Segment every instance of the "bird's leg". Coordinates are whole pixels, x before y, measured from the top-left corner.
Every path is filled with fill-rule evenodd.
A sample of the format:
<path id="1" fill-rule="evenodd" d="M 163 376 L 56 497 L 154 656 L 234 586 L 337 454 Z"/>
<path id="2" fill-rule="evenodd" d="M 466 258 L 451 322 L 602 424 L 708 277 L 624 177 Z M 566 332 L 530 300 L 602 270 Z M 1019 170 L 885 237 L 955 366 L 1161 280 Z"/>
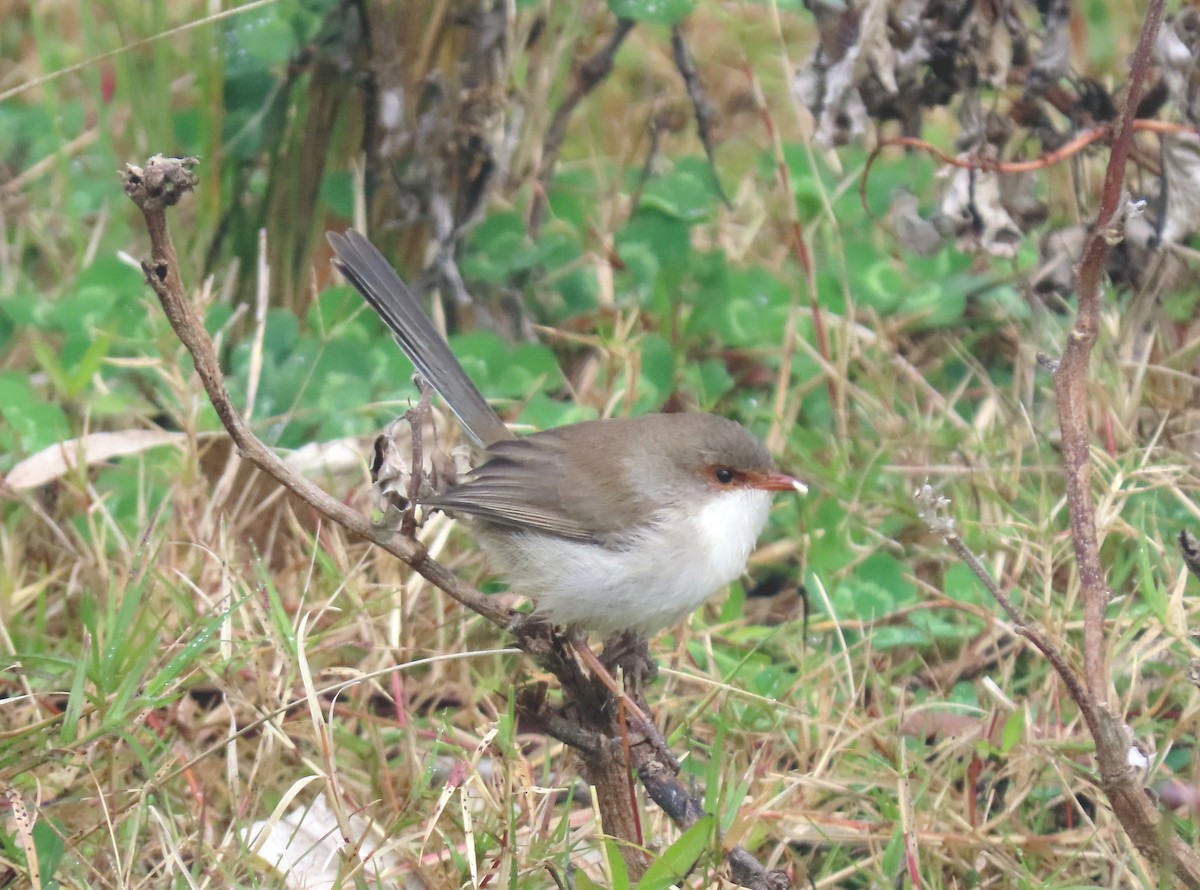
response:
<path id="1" fill-rule="evenodd" d="M 637 720 L 648 723 L 648 719 L 637 704 L 629 698 L 618 684 L 607 667 L 599 660 L 588 644 L 586 634 L 570 633 L 570 639 L 571 645 L 580 661 L 599 682 L 606 687 L 613 696 L 624 699 L 626 706 Z"/>
<path id="2" fill-rule="evenodd" d="M 604 648 L 598 657 L 611 673 L 619 668 L 624 674 L 626 679 L 626 688 L 633 690 L 635 699 L 641 700 L 643 687 L 657 678 L 658 665 L 650 655 L 644 636 L 634 631 L 624 631 L 605 640 Z"/>
<path id="3" fill-rule="evenodd" d="M 644 735 L 646 739 L 664 758 L 678 772 L 679 765 L 656 726 L 647 716 L 636 700 L 620 687 L 609 670 L 588 646 L 586 636 L 572 635 L 572 644 L 581 661 L 591 672 L 624 706 L 632 718 L 632 722 Z M 640 685 L 636 693 L 640 698 Z"/>

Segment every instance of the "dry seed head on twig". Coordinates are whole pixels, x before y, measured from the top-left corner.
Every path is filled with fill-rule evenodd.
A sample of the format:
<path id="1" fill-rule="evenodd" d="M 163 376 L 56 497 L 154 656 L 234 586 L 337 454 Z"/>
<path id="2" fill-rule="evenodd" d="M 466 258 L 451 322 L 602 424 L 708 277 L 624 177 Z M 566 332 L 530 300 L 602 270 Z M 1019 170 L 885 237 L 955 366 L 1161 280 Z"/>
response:
<path id="1" fill-rule="evenodd" d="M 918 508 L 918 515 L 930 530 L 946 538 L 956 535 L 953 519 L 945 513 L 951 502 L 948 498 L 937 493 L 931 484 L 925 483 L 914 492 L 914 499 Z"/>

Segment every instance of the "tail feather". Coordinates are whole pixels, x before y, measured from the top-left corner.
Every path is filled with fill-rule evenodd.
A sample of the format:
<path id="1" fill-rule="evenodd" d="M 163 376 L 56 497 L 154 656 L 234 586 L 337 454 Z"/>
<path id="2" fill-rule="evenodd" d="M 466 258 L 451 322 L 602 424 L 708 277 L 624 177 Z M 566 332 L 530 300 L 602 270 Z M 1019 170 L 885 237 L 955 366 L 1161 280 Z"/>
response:
<path id="1" fill-rule="evenodd" d="M 343 234 L 328 232 L 327 238 L 335 254 L 334 265 L 354 286 L 392 331 L 398 344 L 419 372 L 442 397 L 474 441 L 484 447 L 502 439 L 512 438 L 512 434 L 476 388 L 413 294 L 383 256 L 365 236 L 351 228 Z"/>

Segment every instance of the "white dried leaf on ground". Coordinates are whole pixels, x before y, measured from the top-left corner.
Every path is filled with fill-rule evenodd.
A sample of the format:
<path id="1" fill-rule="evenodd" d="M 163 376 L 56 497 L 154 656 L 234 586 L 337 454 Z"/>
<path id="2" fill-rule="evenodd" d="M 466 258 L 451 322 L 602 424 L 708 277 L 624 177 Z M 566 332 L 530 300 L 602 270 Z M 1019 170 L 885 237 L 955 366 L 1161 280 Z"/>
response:
<path id="1" fill-rule="evenodd" d="M 98 432 L 52 445 L 19 462 L 4 479 L 6 485 L 16 490 L 25 490 L 37 487 L 60 478 L 80 464 L 91 466 L 116 457 L 138 454 L 159 446 L 180 443 L 186 439 L 186 433 L 136 429 L 113 432 Z"/>
<path id="2" fill-rule="evenodd" d="M 1022 233 L 1027 232 L 1046 221 L 1048 217 L 1048 206 L 1037 194 L 1038 178 L 1033 172 L 1004 173 L 1000 177 L 1000 192 L 1002 204 Z"/>
<path id="3" fill-rule="evenodd" d="M 244 842 L 252 847 L 256 855 L 280 876 L 288 890 L 331 890 L 338 885 L 343 842 L 335 814 L 322 793 L 309 805 L 296 805 L 279 819 L 258 821 L 241 833 Z M 351 834 L 364 865 L 360 874 L 368 887 L 406 887 L 415 885 L 398 882 L 400 863 L 392 853 L 382 848 L 387 839 L 379 825 L 361 814 L 350 814 L 348 818 Z"/>
<path id="4" fill-rule="evenodd" d="M 899 92 L 896 76 L 896 56 L 895 51 L 889 40 L 888 29 L 889 0 L 870 0 L 864 8 L 860 22 L 859 56 L 861 60 L 856 72 L 856 82 L 873 73 L 878 79 L 886 92 L 893 95 Z"/>
<path id="5" fill-rule="evenodd" d="M 292 469 L 306 476 L 319 478 L 338 477 L 353 474 L 360 474 L 364 459 L 364 447 L 361 437 L 344 437 L 336 440 L 324 442 L 311 442 L 287 453 L 283 458 L 284 463 Z"/>

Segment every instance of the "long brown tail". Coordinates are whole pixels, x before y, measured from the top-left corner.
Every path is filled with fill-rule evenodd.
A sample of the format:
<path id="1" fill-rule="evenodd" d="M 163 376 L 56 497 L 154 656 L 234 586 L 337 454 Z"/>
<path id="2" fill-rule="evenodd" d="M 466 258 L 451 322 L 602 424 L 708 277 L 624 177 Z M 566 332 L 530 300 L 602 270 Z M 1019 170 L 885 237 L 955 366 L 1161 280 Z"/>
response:
<path id="1" fill-rule="evenodd" d="M 415 296 L 380 252 L 360 233 L 350 228 L 343 234 L 328 232 L 327 238 L 335 254 L 334 265 L 349 280 L 392 331 L 398 344 L 420 373 L 449 406 L 473 440 L 482 447 L 513 436 L 471 381 L 443 338 L 423 310 Z"/>

